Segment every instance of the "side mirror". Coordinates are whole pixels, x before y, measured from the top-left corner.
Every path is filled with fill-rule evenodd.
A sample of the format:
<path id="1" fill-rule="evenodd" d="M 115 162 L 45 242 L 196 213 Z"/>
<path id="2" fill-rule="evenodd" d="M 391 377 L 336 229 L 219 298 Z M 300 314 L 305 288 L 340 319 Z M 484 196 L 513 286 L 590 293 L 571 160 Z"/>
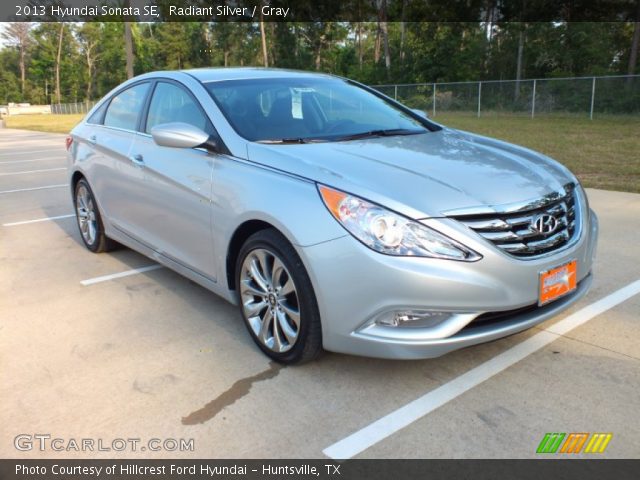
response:
<path id="1" fill-rule="evenodd" d="M 426 111 L 420 109 L 414 108 L 410 109 L 416 114 L 423 118 L 427 119 L 428 117 L 428 115 Z"/>
<path id="2" fill-rule="evenodd" d="M 194 126 L 183 122 L 174 122 L 157 125 L 150 130 L 154 141 L 157 145 L 176 148 L 193 148 L 203 146 L 211 148 L 209 134 Z"/>

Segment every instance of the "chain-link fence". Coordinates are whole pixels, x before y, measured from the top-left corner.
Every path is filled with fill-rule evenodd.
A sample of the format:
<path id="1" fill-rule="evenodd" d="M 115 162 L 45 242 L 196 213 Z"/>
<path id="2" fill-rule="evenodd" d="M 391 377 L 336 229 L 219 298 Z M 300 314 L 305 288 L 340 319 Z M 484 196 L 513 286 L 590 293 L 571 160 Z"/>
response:
<path id="1" fill-rule="evenodd" d="M 419 108 L 434 116 L 441 112 L 470 112 L 478 116 L 491 113 L 503 113 L 533 116 L 547 114 L 579 114 L 588 115 L 592 120 L 597 114 L 640 115 L 640 74 L 630 76 L 613 76 L 497 81 L 383 85 L 373 86 L 378 90 L 412 108 Z"/>
<path id="2" fill-rule="evenodd" d="M 73 103 L 57 104 L 51 104 L 51 113 L 56 114 L 85 114 L 97 103 L 97 99 L 93 101 L 89 101 Z"/>
<path id="3" fill-rule="evenodd" d="M 439 112 L 470 112 L 479 116 L 492 113 L 502 113 L 528 115 L 532 117 L 545 114 L 584 114 L 593 119 L 596 114 L 608 114 L 640 115 L 640 74 L 629 76 L 611 76 L 494 81 L 410 84 L 379 85 L 374 88 L 412 108 L 420 108 L 435 117 Z M 60 114 L 86 114 L 98 100 L 81 102 L 51 105 L 51 113 Z"/>

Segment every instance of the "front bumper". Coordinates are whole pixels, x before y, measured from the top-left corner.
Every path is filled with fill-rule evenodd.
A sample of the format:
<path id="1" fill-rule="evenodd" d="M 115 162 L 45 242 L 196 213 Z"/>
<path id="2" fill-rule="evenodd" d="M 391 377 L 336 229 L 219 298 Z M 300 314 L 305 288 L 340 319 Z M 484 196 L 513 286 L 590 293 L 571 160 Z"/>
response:
<path id="1" fill-rule="evenodd" d="M 324 243 L 300 249 L 299 253 L 312 280 L 322 319 L 324 349 L 331 351 L 381 358 L 412 359 L 437 357 L 454 350 L 504 337 L 527 329 L 562 312 L 587 293 L 592 281 L 591 270 L 597 244 L 598 222 L 594 211 L 585 216 L 581 237 L 571 247 L 541 258 L 525 260 L 513 257 L 499 250 L 480 237 L 471 236 L 464 226 L 451 219 L 433 219 L 424 222 L 478 252 L 484 257 L 475 263 L 435 259 L 388 256 L 372 251 L 349 235 Z M 577 289 L 569 295 L 542 307 L 533 308 L 538 298 L 539 273 L 567 262 L 577 259 Z M 372 327 L 373 320 L 386 312 L 407 309 L 428 310 L 453 313 L 451 319 L 432 327 Z M 474 321 L 475 317 L 490 312 L 511 311 L 515 312 L 490 321 Z"/>

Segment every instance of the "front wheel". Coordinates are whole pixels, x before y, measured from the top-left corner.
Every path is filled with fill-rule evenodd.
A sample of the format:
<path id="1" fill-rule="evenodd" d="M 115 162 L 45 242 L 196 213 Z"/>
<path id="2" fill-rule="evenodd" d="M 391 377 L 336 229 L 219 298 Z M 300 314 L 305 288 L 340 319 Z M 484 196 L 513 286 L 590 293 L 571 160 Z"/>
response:
<path id="1" fill-rule="evenodd" d="M 246 325 L 253 339 L 263 352 L 271 358 L 281 363 L 288 364 L 303 363 L 313 359 L 322 351 L 322 337 L 320 317 L 314 292 L 306 270 L 293 246 L 277 230 L 269 229 L 260 231 L 251 236 L 243 246 L 238 257 L 236 268 L 236 287 L 240 297 L 240 309 Z"/>

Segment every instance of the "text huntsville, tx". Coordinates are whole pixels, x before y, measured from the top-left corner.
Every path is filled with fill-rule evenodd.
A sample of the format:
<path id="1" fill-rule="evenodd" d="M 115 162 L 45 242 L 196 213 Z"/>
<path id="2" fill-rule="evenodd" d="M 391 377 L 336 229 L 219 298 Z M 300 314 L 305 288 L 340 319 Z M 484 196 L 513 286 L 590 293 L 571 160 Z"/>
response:
<path id="1" fill-rule="evenodd" d="M 142 7 L 120 7 L 103 5 L 97 6 L 70 7 L 57 5 L 16 5 L 16 17 L 52 17 L 62 20 L 72 18 L 131 16 L 136 17 L 150 17 L 161 18 L 161 11 L 157 5 L 146 5 Z M 171 17 L 227 18 L 253 18 L 257 15 L 264 17 L 277 17 L 286 18 L 290 12 L 290 8 L 263 6 L 258 10 L 257 6 L 249 7 L 233 7 L 225 5 L 217 6 L 195 6 L 179 7 L 171 5 L 164 13 L 165 20 Z"/>

